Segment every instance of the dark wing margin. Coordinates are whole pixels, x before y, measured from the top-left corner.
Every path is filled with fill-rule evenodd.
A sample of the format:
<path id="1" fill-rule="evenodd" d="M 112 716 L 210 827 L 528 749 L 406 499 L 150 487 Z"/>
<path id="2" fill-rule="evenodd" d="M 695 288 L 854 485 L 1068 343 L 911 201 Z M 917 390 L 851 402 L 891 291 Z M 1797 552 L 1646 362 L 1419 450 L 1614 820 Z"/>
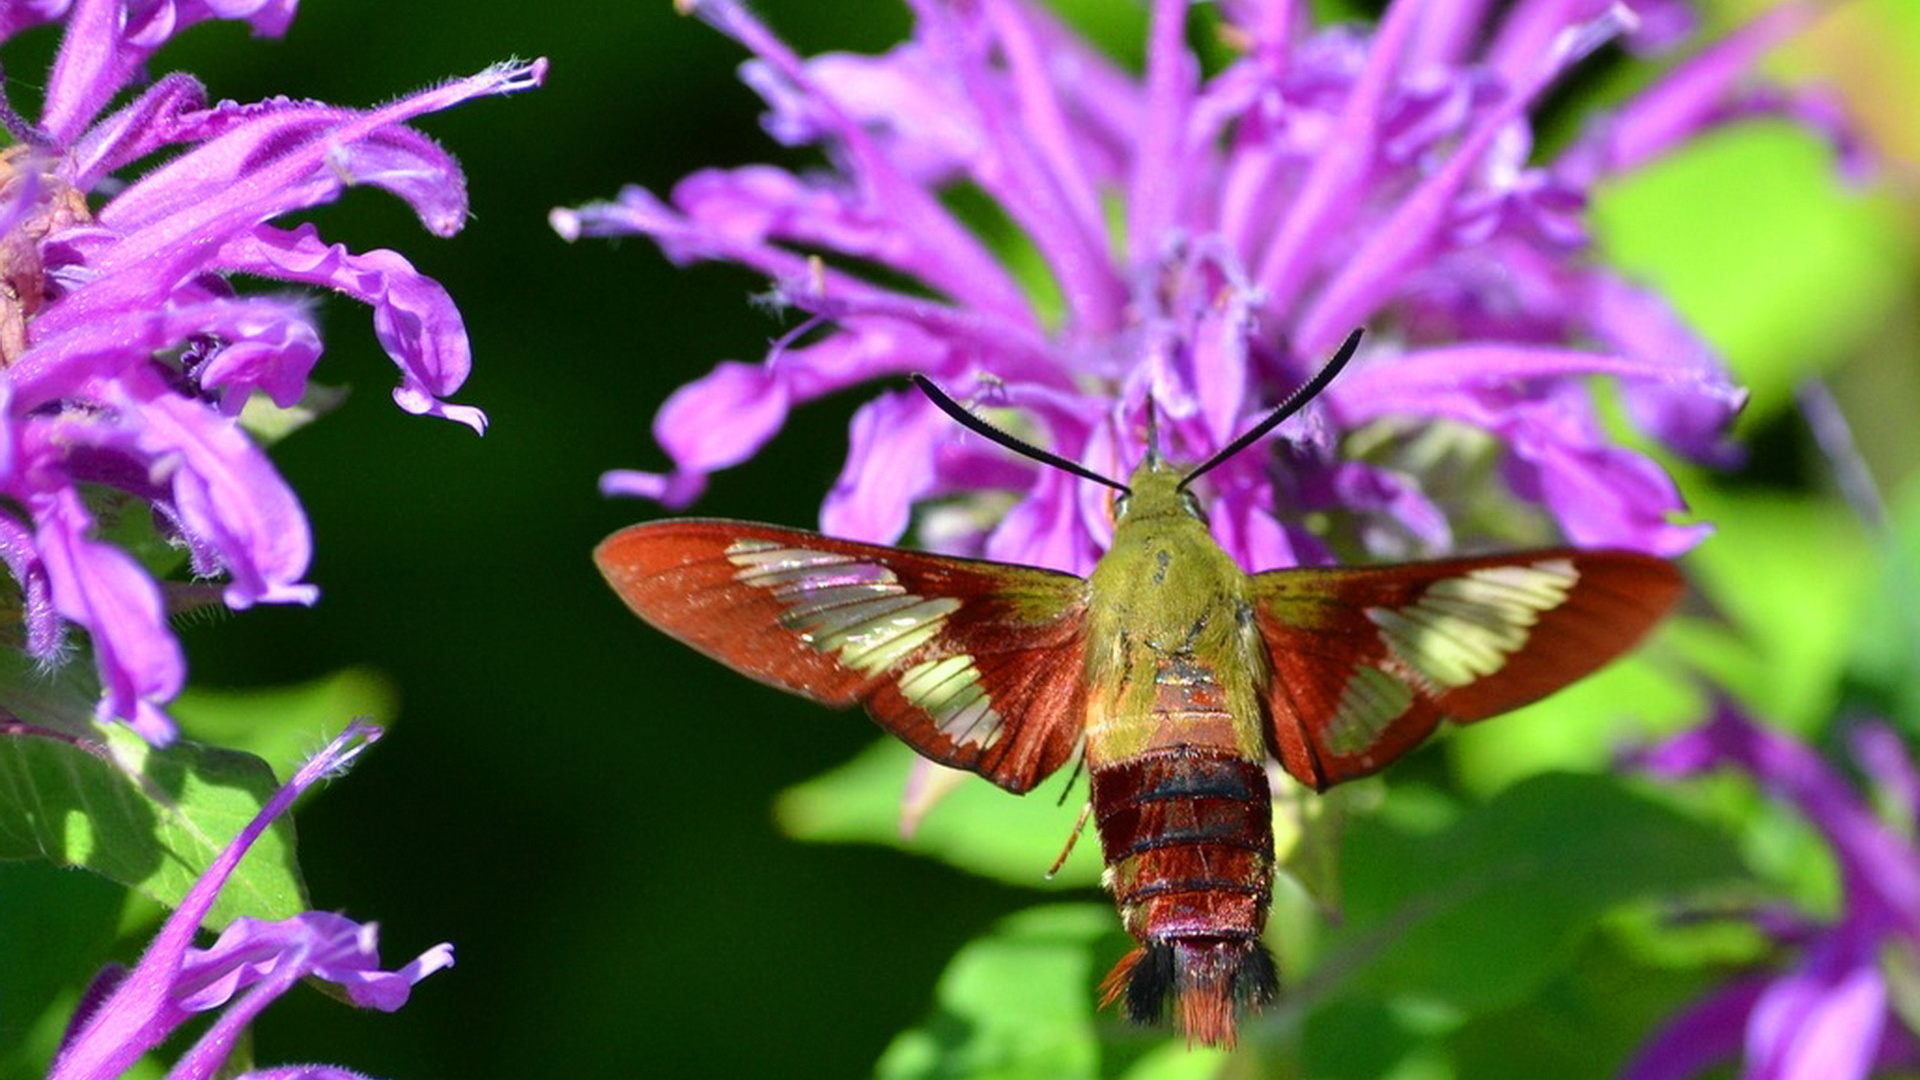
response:
<path id="1" fill-rule="evenodd" d="M 1267 699 L 1273 751 L 1292 776 L 1319 790 L 1379 770 L 1427 737 L 1441 720 L 1476 721 L 1518 708 L 1584 677 L 1631 648 L 1676 602 L 1686 584 L 1679 570 L 1666 560 L 1633 552 L 1563 549 L 1366 568 L 1277 570 L 1254 576 L 1254 612 L 1272 670 Z"/>
<path id="2" fill-rule="evenodd" d="M 1084 728 L 1083 676 L 1085 581 L 1073 575 L 1024 566 L 924 554 L 770 526 L 715 519 L 678 519 L 633 526 L 614 534 L 595 549 L 595 562 L 614 590 L 642 620 L 748 677 L 829 705 L 863 704 L 878 723 L 934 762 L 974 772 L 1017 794 L 1032 788 L 1073 755 Z"/>

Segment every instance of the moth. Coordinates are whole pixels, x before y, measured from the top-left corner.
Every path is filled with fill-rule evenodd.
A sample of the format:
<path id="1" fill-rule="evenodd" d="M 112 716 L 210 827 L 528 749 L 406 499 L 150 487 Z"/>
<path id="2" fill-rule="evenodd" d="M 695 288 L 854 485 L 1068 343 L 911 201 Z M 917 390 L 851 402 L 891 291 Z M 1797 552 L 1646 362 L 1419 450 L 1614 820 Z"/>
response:
<path id="1" fill-rule="evenodd" d="M 1150 1023 L 1173 1011 L 1191 1043 L 1232 1045 L 1238 1013 L 1271 1001 L 1279 991 L 1274 961 L 1261 942 L 1275 872 L 1267 760 L 1316 791 L 1383 769 L 1446 721 L 1477 721 L 1534 701 L 1592 672 L 1631 647 L 1678 599 L 1684 579 L 1669 562 L 1640 553 L 1565 548 L 1377 566 L 1246 571 L 1213 539 L 1193 482 L 1291 416 L 1330 382 L 1358 346 L 1358 330 L 1315 377 L 1215 457 L 1183 474 L 1161 458 L 1150 430 L 1145 458 L 1124 485 L 1023 442 L 975 417 L 922 379 L 922 388 L 960 423 L 1034 459 L 1115 488 L 1113 541 L 1089 576 L 842 540 L 796 529 L 719 519 L 667 520 L 624 528 L 599 545 L 594 559 L 614 590 L 646 622 L 746 676 L 832 706 L 863 705 L 879 724 L 924 756 L 1022 794 L 1077 757 L 1083 761 L 1109 889 L 1137 946 L 1103 981 L 1103 1005 L 1122 999 L 1129 1018 Z"/>

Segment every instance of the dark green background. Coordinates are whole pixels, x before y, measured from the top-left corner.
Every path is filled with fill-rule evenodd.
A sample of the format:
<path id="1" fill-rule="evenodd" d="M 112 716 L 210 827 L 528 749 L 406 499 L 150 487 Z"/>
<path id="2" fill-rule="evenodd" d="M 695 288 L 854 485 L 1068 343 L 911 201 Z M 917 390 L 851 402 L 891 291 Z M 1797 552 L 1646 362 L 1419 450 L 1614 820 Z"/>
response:
<path id="1" fill-rule="evenodd" d="M 1028 897 L 903 854 L 798 845 L 778 835 L 769 812 L 775 792 L 849 756 L 874 735 L 863 717 L 834 715 L 749 684 L 673 646 L 632 619 L 599 581 L 587 553 L 610 530 L 660 513 L 646 502 L 600 498 L 595 480 L 607 467 L 664 465 L 649 424 L 664 395 L 724 357 L 757 359 L 781 325 L 747 303 L 764 283 L 731 267 L 676 271 L 646 241 L 562 243 L 545 223 L 550 207 L 610 197 L 626 182 L 662 190 L 692 168 L 767 159 L 755 97 L 735 80 L 739 48 L 664 1 L 478 5 L 467 0 L 309 0 L 284 41 L 253 41 L 230 25 L 197 28 L 157 65 L 200 71 L 215 96 L 293 95 L 365 105 L 512 55 L 552 59 L 546 87 L 514 98 L 479 101 L 420 124 L 466 165 L 475 218 L 452 242 L 426 236 L 394 199 L 366 190 L 316 215 L 329 239 L 398 248 L 451 290 L 469 321 L 476 369 L 457 399 L 488 411 L 489 434 L 399 413 L 386 394 L 394 380 L 357 304 L 328 300 L 320 380 L 353 386 L 345 407 L 275 450 L 312 519 L 321 602 L 312 609 L 258 610 L 186 635 L 196 684 L 241 686 L 304 679 L 357 663 L 390 674 L 403 700 L 392 734 L 353 775 L 302 810 L 303 856 L 316 905 L 380 921 L 387 958 L 397 961 L 442 938 L 456 942 L 460 966 L 428 981 L 401 1015 L 356 1014 L 303 989 L 283 1000 L 257 1028 L 262 1063 L 321 1059 L 390 1077 L 864 1075 L 890 1035 L 926 1012 L 935 976 L 956 947 Z M 844 454 L 849 398 L 806 410 L 768 454 L 716 481 L 700 512 L 808 525 Z M 882 48 L 908 25 L 897 5 L 775 3 L 759 6 L 799 46 Z"/>

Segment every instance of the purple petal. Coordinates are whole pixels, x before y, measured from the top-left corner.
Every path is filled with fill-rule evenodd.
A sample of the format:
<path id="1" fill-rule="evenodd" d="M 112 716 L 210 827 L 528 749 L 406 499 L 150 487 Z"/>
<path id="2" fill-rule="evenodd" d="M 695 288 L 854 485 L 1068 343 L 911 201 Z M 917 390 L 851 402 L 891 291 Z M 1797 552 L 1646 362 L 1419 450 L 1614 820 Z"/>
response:
<path id="1" fill-rule="evenodd" d="M 1216 537 L 1243 569 L 1254 572 L 1300 565 L 1302 561 L 1284 527 L 1273 512 L 1275 502 L 1270 484 L 1240 484 L 1227 489 L 1211 508 L 1210 515 Z"/>
<path id="2" fill-rule="evenodd" d="M 23 594 L 21 618 L 26 628 L 26 651 L 41 661 L 55 661 L 64 640 L 59 612 L 53 602 L 48 576 L 37 548 L 35 534 L 10 514 L 0 513 L 0 561 L 4 561 Z"/>
<path id="3" fill-rule="evenodd" d="M 611 470 L 602 475 L 598 488 L 604 496 L 633 496 L 651 499 L 670 509 L 684 509 L 698 499 L 705 491 L 707 474 L 703 472 L 675 472 L 663 474 L 631 470 Z"/>
<path id="4" fill-rule="evenodd" d="M 775 242 L 829 249 L 860 256 L 898 260 L 907 254 L 905 239 L 893 229 L 893 223 L 862 208 L 852 193 L 817 178 L 804 178 L 771 166 L 751 166 L 733 170 L 704 170 L 690 175 L 673 188 L 673 206 L 721 251 L 745 250 Z"/>
<path id="5" fill-rule="evenodd" d="M 821 514 L 821 529 L 828 534 L 883 544 L 896 543 L 908 527 L 912 504 L 934 489 L 936 478 L 935 457 L 941 443 L 954 436 L 954 423 L 917 392 L 887 393 L 861 407 L 853 419 L 846 467 L 826 498 Z"/>
<path id="6" fill-rule="evenodd" d="M 1782 3 L 1773 7 L 1734 34 L 1718 41 L 1644 92 L 1614 118 L 1605 130 L 1606 146 L 1602 170 L 1616 172 L 1637 168 L 1701 132 L 1722 108 L 1737 84 L 1749 77 L 1759 57 L 1803 25 L 1817 9 L 1808 3 Z"/>
<path id="7" fill-rule="evenodd" d="M 536 84 L 544 74 L 544 61 L 517 67 L 501 66 L 365 113 L 301 102 L 246 107 L 247 120 L 148 174 L 98 213 L 100 224 L 129 234 L 97 262 L 102 275 L 137 265 L 165 287 L 182 275 L 169 264 L 190 265 L 205 245 L 230 241 L 277 215 L 334 200 L 350 182 L 379 182 L 409 198 L 429 230 L 444 236 L 458 230 L 465 218 L 465 200 L 452 159 L 428 146 L 420 137 L 398 133 L 394 125 L 481 94 L 513 92 Z M 417 152 L 405 161 L 421 171 L 402 182 L 390 154 L 396 146 Z M 369 159 L 355 155 L 370 155 L 371 170 L 365 178 L 346 171 L 355 164 L 369 165 Z"/>
<path id="8" fill-rule="evenodd" d="M 1504 464 L 1503 474 L 1518 495 L 1549 508 L 1569 540 L 1578 546 L 1628 547 L 1670 557 L 1686 552 L 1712 532 L 1710 524 L 1676 525 L 1668 517 L 1688 509 L 1670 476 L 1651 460 L 1633 452 L 1601 446 L 1586 428 L 1588 420 L 1530 408 L 1500 429 L 1514 451 Z"/>
<path id="9" fill-rule="evenodd" d="M 1888 802 L 1887 811 L 1891 816 L 1888 826 L 1897 831 L 1910 832 L 1920 821 L 1920 771 L 1916 768 L 1905 743 L 1896 731 L 1884 723 L 1864 723 L 1850 732 L 1850 744 L 1854 758 L 1871 779 L 1876 793 Z"/>
<path id="10" fill-rule="evenodd" d="M 1075 490 L 1086 482 L 1055 470 L 1039 470 L 1032 490 L 990 533 L 984 551 L 987 558 L 1084 574 L 1090 570 L 1096 548 L 1080 509 Z"/>
<path id="11" fill-rule="evenodd" d="M 376 928 L 329 912 L 310 912 L 287 919 L 272 922 L 243 918 L 233 921 L 210 948 L 189 950 L 179 966 L 174 992 L 176 1004 L 189 1012 L 207 1011 L 225 1005 L 235 994 L 289 963 L 304 972 L 342 987 L 356 1006 L 390 1012 L 404 1005 L 415 982 L 454 963 L 451 945 L 439 944 L 395 972 L 380 969 Z"/>
<path id="12" fill-rule="evenodd" d="M 311 540 L 305 515 L 293 493 L 264 456 L 234 421 L 170 391 L 150 375 L 128 381 L 134 395 L 125 405 L 137 419 L 133 447 L 158 471 L 167 470 L 182 527 L 216 552 L 233 578 L 222 594 L 228 606 L 241 610 L 255 603 L 313 603 L 319 591 L 301 583 L 311 556 Z"/>
<path id="13" fill-rule="evenodd" d="M 1722 700 L 1709 722 L 1648 749 L 1635 759 L 1641 768 L 1656 775 L 1678 778 L 1729 765 L 1744 770 L 1769 793 L 1790 803 L 1822 833 L 1838 858 L 1849 895 L 1850 910 L 1858 917 L 1878 919 L 1920 937 L 1920 857 L 1900 835 L 1888 830 L 1854 794 L 1843 778 L 1807 747 L 1797 741 L 1752 723 L 1732 703 Z"/>
<path id="14" fill-rule="evenodd" d="M 790 404 L 785 385 L 767 366 L 727 360 L 703 378 L 680 388 L 664 403 L 654 423 L 654 435 L 682 470 L 710 472 L 734 465 L 752 456 L 783 425 Z"/>
<path id="15" fill-rule="evenodd" d="M 159 590 L 138 563 L 116 547 L 86 539 L 94 524 L 74 488 L 61 487 L 31 495 L 28 502 L 36 524 L 35 545 L 42 557 L 54 606 L 61 616 L 89 630 L 103 688 L 102 717 L 124 720 L 150 742 L 160 746 L 172 740 L 175 728 L 158 705 L 177 695 L 184 679 L 184 659 L 167 625 Z"/>
<path id="16" fill-rule="evenodd" d="M 243 348 L 285 348 L 268 367 L 283 365 L 295 369 L 310 363 L 307 346 L 315 334 L 302 309 L 283 300 L 230 298 L 162 305 L 150 310 L 137 306 L 124 295 L 119 303 L 101 303 L 99 317 L 83 320 L 44 318 L 35 327 L 42 332 L 10 370 L 16 395 L 23 401 L 56 402 L 94 390 L 99 384 L 110 381 L 120 369 L 146 363 L 149 356 L 179 347 L 195 337 L 211 337 L 237 343 Z M 285 375 L 274 375 L 265 381 L 278 384 Z M 114 285 L 93 285 L 105 294 Z"/>
<path id="17" fill-rule="evenodd" d="M 233 269 L 269 277 L 325 285 L 373 306 L 376 333 L 388 354 L 400 365 L 404 381 L 394 392 L 394 399 L 407 413 L 435 415 L 455 420 L 484 433 L 486 418 L 477 408 L 449 405 L 439 399 L 461 387 L 470 371 L 470 347 L 462 318 L 443 285 L 421 274 L 399 253 L 381 249 L 355 255 L 339 244 L 325 245 L 311 224 L 304 224 L 290 232 L 262 225 L 224 245 L 218 256 L 220 263 Z M 285 408 L 299 399 L 295 395 L 274 400 Z"/>
<path id="18" fill-rule="evenodd" d="M 322 353 L 322 345 L 307 303 L 266 298 L 227 302 L 235 306 L 243 305 L 260 316 L 257 322 L 235 326 L 235 334 L 226 337 L 194 374 L 203 390 L 219 391 L 224 410 L 234 414 L 256 391 L 284 409 L 292 407 L 303 400 L 312 371 Z"/>
<path id="19" fill-rule="evenodd" d="M 1255 281 L 1285 308 L 1292 308 L 1311 267 L 1310 257 L 1328 245 L 1330 236 L 1357 208 L 1350 197 L 1353 191 L 1365 189 L 1364 176 L 1377 149 L 1377 118 L 1403 50 L 1417 26 L 1418 4 L 1402 2 L 1390 5 L 1369 46 L 1360 53 L 1364 67 L 1350 89 L 1337 120 L 1337 129 L 1313 155 L 1296 197 L 1291 200 L 1259 265 Z"/>
<path id="20" fill-rule="evenodd" d="M 905 174 L 859 122 L 815 84 L 807 66 L 741 6 L 728 0 L 705 0 L 694 5 L 696 12 L 747 47 L 763 62 L 767 77 L 776 77 L 813 97 L 824 108 L 822 125 L 829 128 L 860 181 L 867 206 L 884 207 L 901 236 L 912 238 L 926 251 L 937 252 L 938 276 L 929 282 L 977 306 L 1005 316 L 1024 309 L 1024 298 L 978 240 L 923 186 Z"/>
<path id="21" fill-rule="evenodd" d="M 162 77 L 130 103 L 87 131 L 71 152 L 70 181 L 74 187 L 85 190 L 94 188 L 108 173 L 142 159 L 176 140 L 178 117 L 205 106 L 206 89 L 190 75 L 176 73 Z"/>
<path id="22" fill-rule="evenodd" d="M 1404 535 L 1385 534 L 1376 524 L 1364 527 L 1362 540 L 1369 554 L 1378 559 L 1405 560 L 1451 550 L 1453 537 L 1449 522 L 1439 507 L 1421 490 L 1415 478 L 1358 462 L 1339 462 L 1330 469 L 1332 505 L 1348 508 L 1392 522 Z"/>
<path id="23" fill-rule="evenodd" d="M 124 0 L 77 0 L 49 81 L 41 126 L 60 144 L 71 144 L 79 133 L 136 73 L 147 58 L 181 28 L 211 18 L 242 18 L 251 23 L 256 36 L 279 36 L 289 24 L 297 0 L 263 0 L 217 4 L 187 0 L 161 0 L 129 10 Z"/>
<path id="24" fill-rule="evenodd" d="M 982 151 L 983 135 L 969 120 L 963 101 L 946 73 L 919 43 L 907 42 L 881 57 L 832 52 L 809 59 L 806 66 L 815 85 L 826 92 L 844 112 L 862 122 L 882 149 L 907 177 L 924 184 L 951 179 Z M 769 74 L 764 64 L 751 62 L 743 68 L 742 78 L 768 101 L 769 111 L 762 121 L 769 134 L 786 145 L 798 146 L 828 139 L 838 132 L 836 123 L 813 106 L 812 98 Z"/>
<path id="25" fill-rule="evenodd" d="M 1670 372 L 1663 378 L 1624 381 L 1622 394 L 1638 427 L 1697 462 L 1724 467 L 1736 464 L 1741 451 L 1729 441 L 1731 424 L 1748 399 L 1745 391 L 1735 385 L 1717 354 L 1659 297 L 1606 274 L 1596 275 L 1591 298 L 1595 326 L 1623 356 L 1657 358 Z"/>
<path id="26" fill-rule="evenodd" d="M 4 41 L 20 31 L 29 27 L 56 20 L 65 14 L 73 0 L 10 0 L 8 4 L 0 5 L 0 41 Z"/>
<path id="27" fill-rule="evenodd" d="M 1867 1080 L 1887 1018 L 1887 989 L 1878 967 L 1872 940 L 1845 931 L 1820 943 L 1800 966 L 1772 982 L 1755 1003 L 1746 1034 L 1746 1076 L 1752 1080 Z"/>
<path id="28" fill-rule="evenodd" d="M 1302 314 L 1295 336 L 1295 346 L 1313 353 L 1328 351 L 1387 298 L 1389 286 L 1432 252 L 1456 197 L 1500 139 L 1511 137 L 1514 123 L 1555 78 L 1602 39 L 1614 32 L 1623 16 L 1610 6 L 1589 21 L 1560 28 L 1543 50 L 1528 56 L 1498 105 L 1484 113 L 1445 160 L 1376 225 Z M 1380 34 L 1393 23 L 1391 13 Z"/>
<path id="29" fill-rule="evenodd" d="M 1670 477 L 1652 460 L 1608 444 L 1578 384 L 1543 382 L 1546 389 L 1523 395 L 1492 382 L 1497 377 L 1532 379 L 1549 372 L 1608 372 L 1622 375 L 1672 377 L 1672 372 L 1660 366 L 1565 350 L 1482 347 L 1431 351 L 1399 363 L 1362 369 L 1330 392 L 1348 423 L 1395 415 L 1445 416 L 1498 434 L 1510 449 L 1502 471 L 1517 495 L 1548 507 L 1571 542 L 1592 546 L 1625 546 L 1669 556 L 1687 550 L 1709 531 L 1706 526 L 1672 525 L 1667 516 L 1687 509 Z"/>

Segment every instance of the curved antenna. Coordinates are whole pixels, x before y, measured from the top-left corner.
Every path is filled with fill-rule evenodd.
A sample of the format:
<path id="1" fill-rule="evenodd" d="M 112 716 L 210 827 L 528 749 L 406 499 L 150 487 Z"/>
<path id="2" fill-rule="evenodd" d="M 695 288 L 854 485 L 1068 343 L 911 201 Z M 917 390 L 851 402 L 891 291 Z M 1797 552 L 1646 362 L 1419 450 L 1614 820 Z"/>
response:
<path id="1" fill-rule="evenodd" d="M 1290 395 L 1266 417 L 1209 459 L 1186 474 L 1176 485 L 1176 490 L 1183 490 L 1193 481 L 1246 448 L 1298 411 L 1328 386 L 1352 357 L 1363 335 L 1363 329 L 1356 328 L 1327 363 L 1308 381 Z"/>
<path id="2" fill-rule="evenodd" d="M 1128 486 L 1103 476 L 1079 464 L 1032 445 L 976 416 L 955 401 L 924 375 L 915 373 L 910 378 L 935 406 L 966 428 L 1008 449 L 1041 463 L 1130 494 Z"/>

